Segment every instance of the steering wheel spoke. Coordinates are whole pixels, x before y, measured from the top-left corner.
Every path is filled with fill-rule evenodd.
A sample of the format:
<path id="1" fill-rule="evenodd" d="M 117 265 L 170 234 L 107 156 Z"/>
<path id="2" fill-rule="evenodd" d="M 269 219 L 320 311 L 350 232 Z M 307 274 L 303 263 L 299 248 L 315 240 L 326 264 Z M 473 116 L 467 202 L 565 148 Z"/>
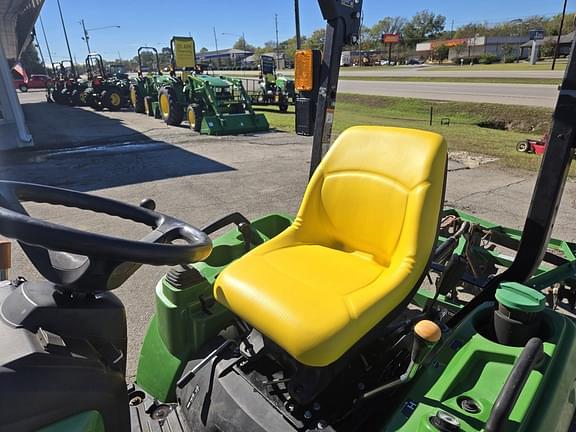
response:
<path id="1" fill-rule="evenodd" d="M 160 265 L 187 264 L 203 260 L 210 254 L 212 245 L 208 236 L 200 230 L 190 225 L 147 208 L 126 204 L 110 199 L 64 189 L 19 182 L 0 181 L 0 234 L 17 240 L 31 261 L 44 277 L 66 290 L 95 292 L 114 289 L 127 279 L 141 264 Z M 88 232 L 31 217 L 21 205 L 25 201 L 58 205 L 101 213 L 149 226 L 153 230 L 142 239 L 137 241 Z M 185 240 L 186 244 L 172 244 L 177 239 Z M 87 260 L 78 260 L 77 255 L 86 256 Z"/>

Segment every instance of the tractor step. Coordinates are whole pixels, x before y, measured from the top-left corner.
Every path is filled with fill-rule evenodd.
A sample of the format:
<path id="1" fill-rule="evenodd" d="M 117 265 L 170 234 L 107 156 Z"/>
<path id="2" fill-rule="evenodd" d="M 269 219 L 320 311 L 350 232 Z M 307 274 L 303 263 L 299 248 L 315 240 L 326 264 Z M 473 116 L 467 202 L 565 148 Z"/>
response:
<path id="1" fill-rule="evenodd" d="M 135 385 L 130 385 L 128 389 L 130 408 L 130 412 L 131 432 L 161 432 L 165 431 L 176 432 L 183 432 L 188 431 L 182 418 L 181 418 L 177 404 L 162 403 L 158 401 L 139 387 Z"/>

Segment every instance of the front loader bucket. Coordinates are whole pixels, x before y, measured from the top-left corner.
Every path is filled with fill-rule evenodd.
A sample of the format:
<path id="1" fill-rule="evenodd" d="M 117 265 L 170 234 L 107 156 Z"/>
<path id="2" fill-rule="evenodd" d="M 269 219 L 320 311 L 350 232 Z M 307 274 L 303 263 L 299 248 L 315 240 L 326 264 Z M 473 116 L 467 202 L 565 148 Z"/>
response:
<path id="1" fill-rule="evenodd" d="M 202 122 L 201 133 L 211 135 L 226 135 L 247 133 L 265 131 L 269 131 L 269 124 L 264 114 L 255 114 L 253 115 L 248 113 L 246 114 L 231 114 L 220 116 L 222 117 L 212 116 L 204 117 Z"/>

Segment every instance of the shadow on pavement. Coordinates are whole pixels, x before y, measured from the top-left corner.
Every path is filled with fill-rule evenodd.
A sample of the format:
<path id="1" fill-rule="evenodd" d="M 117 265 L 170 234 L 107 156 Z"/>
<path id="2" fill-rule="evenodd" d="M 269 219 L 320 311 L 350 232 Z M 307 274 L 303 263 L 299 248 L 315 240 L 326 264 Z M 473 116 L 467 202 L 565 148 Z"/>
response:
<path id="1" fill-rule="evenodd" d="M 43 102 L 31 102 L 21 103 L 28 127 L 34 139 L 36 149 L 49 148 L 63 148 L 94 144 L 102 144 L 126 141 L 141 141 L 149 139 L 143 132 L 128 126 L 124 120 L 99 113 L 92 110 L 47 103 Z"/>
<path id="2" fill-rule="evenodd" d="M 74 148 L 0 154 L 0 179 L 36 183 L 72 189 L 80 191 L 90 191 L 178 177 L 235 170 L 232 167 L 164 142 L 152 141 L 153 142 L 112 144 L 97 146 L 87 146 Z"/>

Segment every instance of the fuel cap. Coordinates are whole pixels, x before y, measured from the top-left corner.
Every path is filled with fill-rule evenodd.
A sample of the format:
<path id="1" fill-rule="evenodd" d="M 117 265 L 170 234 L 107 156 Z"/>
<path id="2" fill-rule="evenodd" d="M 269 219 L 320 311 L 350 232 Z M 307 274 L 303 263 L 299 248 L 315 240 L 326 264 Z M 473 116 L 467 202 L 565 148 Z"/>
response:
<path id="1" fill-rule="evenodd" d="M 452 415 L 439 409 L 435 416 L 430 418 L 430 423 L 438 430 L 442 432 L 460 432 L 460 423 L 458 419 Z"/>

